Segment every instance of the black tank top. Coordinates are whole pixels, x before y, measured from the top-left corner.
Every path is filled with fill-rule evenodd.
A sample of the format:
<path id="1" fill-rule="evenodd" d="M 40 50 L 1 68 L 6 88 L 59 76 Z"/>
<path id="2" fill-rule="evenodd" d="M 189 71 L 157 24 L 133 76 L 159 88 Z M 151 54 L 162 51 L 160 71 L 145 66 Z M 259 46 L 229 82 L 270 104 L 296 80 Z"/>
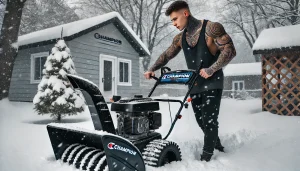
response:
<path id="1" fill-rule="evenodd" d="M 186 40 L 186 29 L 184 29 L 184 31 L 182 35 L 182 47 L 185 57 L 188 69 L 198 70 L 197 69 L 202 59 L 202 63 L 203 68 L 209 68 L 212 64 L 216 62 L 220 53 L 220 51 L 217 52 L 216 55 L 212 55 L 207 45 L 205 38 L 205 33 L 206 27 L 208 20 L 204 20 L 203 24 L 197 44 L 193 47 L 189 46 Z M 207 79 L 204 78 L 200 76 L 198 80 L 196 82 L 193 89 L 192 89 L 190 94 L 193 94 L 200 93 L 206 90 L 217 89 L 223 89 L 224 76 L 221 68 L 220 70 L 216 71 L 212 76 Z"/>

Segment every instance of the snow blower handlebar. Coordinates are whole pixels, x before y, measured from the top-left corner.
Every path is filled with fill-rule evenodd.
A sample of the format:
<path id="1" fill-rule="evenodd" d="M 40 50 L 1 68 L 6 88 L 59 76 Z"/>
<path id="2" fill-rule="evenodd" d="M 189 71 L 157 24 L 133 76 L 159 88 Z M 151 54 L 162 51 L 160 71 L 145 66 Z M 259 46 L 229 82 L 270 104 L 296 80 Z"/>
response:
<path id="1" fill-rule="evenodd" d="M 177 120 L 181 118 L 181 116 L 180 114 L 184 106 L 184 103 L 187 99 L 196 81 L 199 77 L 201 68 L 202 70 L 202 60 L 199 66 L 196 71 L 192 71 L 193 74 L 192 75 L 188 80 L 180 81 L 174 81 L 174 79 L 173 78 L 172 83 L 183 83 L 190 86 L 189 87 L 189 88 L 183 100 L 183 101 L 178 100 L 162 99 L 154 99 L 155 101 L 174 102 L 178 102 L 181 104 L 179 109 L 175 117 L 174 121 L 173 121 L 169 130 L 167 134 L 164 138 L 164 140 L 168 138 L 168 137 L 172 131 Z M 151 76 L 151 78 L 155 79 L 156 81 L 155 85 L 154 86 L 150 92 L 148 96 L 149 97 L 151 96 L 157 86 L 160 84 L 169 83 L 167 82 L 163 82 L 162 79 L 165 78 L 166 78 L 166 74 L 169 73 L 165 70 L 171 71 L 171 69 L 167 67 L 163 67 L 162 69 L 161 67 L 161 75 L 159 78 Z M 182 72 L 180 71 L 179 71 L 180 73 Z"/>
<path id="2" fill-rule="evenodd" d="M 172 70 L 168 67 L 162 67 L 161 70 L 161 76 L 168 71 L 165 70 L 171 71 Z M 157 81 L 160 79 L 154 76 L 151 76 L 150 74 L 150 78 L 155 79 Z"/>

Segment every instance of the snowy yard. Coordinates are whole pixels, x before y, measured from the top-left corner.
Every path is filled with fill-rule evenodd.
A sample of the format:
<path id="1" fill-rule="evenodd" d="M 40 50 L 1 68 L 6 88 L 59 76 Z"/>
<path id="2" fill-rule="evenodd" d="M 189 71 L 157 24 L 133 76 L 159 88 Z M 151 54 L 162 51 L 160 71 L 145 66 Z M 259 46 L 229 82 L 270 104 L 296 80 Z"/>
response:
<path id="1" fill-rule="evenodd" d="M 203 135 L 195 120 L 191 106 L 187 109 L 183 109 L 183 118 L 178 121 L 169 139 L 178 143 L 181 149 L 183 157 L 183 161 L 179 162 L 175 162 L 160 168 L 147 167 L 147 170 L 168 171 L 222 171 L 236 171 L 240 170 L 245 171 L 300 171 L 300 117 L 292 117 L 280 116 L 261 111 L 261 100 L 259 99 L 240 101 L 229 99 L 222 99 L 221 112 L 219 118 L 220 126 L 219 133 L 221 140 L 228 153 L 220 153 L 215 151 L 212 161 L 208 163 L 199 161 L 201 151 L 203 143 Z M 45 125 L 51 122 L 48 116 L 40 116 L 33 112 L 33 103 L 27 103 L 11 102 L 6 99 L 0 102 L 0 171 L 7 171 L 76 171 L 75 167 L 69 165 L 55 160 L 51 145 Z M 68 117 L 64 119 L 65 123 L 87 128 L 92 130 L 93 126 L 87 109 L 85 112 L 77 116 Z M 170 125 L 170 120 L 168 103 L 161 103 L 161 112 L 163 115 L 163 125 L 158 131 L 166 135 Z M 173 117 L 177 110 L 178 104 L 170 104 Z"/>

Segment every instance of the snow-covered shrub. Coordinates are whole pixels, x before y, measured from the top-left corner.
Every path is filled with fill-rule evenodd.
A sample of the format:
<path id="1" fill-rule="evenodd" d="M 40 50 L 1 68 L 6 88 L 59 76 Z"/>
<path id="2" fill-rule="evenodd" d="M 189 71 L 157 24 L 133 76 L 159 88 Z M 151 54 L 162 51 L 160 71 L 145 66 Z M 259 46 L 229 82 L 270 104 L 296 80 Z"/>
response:
<path id="1" fill-rule="evenodd" d="M 67 115 L 74 115 L 83 111 L 85 106 L 84 99 L 80 91 L 74 90 L 71 85 L 66 76 L 66 74 L 76 74 L 70 50 L 65 43 L 64 40 L 59 40 L 52 49 L 50 55 L 48 56 L 44 66 L 42 79 L 38 86 L 38 90 L 33 100 L 34 105 L 34 109 L 40 114 L 50 114 L 51 117 L 55 119 L 60 120 Z"/>
<path id="2" fill-rule="evenodd" d="M 234 92 L 234 98 L 236 99 L 243 100 L 252 99 L 253 97 L 245 90 L 241 90 Z"/>

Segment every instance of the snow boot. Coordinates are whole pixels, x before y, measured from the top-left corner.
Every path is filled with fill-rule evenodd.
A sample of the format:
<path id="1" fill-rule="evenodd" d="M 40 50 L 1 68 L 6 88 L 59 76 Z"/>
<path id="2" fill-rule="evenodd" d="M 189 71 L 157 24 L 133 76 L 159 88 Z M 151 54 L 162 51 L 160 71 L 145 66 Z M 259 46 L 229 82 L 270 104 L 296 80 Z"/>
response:
<path id="1" fill-rule="evenodd" d="M 219 138 L 218 136 L 217 141 L 215 146 L 215 150 L 216 149 L 221 152 L 225 152 L 224 149 L 224 148 L 221 143 Z"/>
<path id="2" fill-rule="evenodd" d="M 210 161 L 213 154 L 214 153 L 208 153 L 204 151 L 203 152 L 201 155 L 201 156 L 200 160 L 203 161 L 209 162 Z"/>
<path id="3" fill-rule="evenodd" d="M 221 152 L 225 153 L 224 148 L 221 144 L 220 146 L 215 146 L 215 150 L 216 149 Z"/>

